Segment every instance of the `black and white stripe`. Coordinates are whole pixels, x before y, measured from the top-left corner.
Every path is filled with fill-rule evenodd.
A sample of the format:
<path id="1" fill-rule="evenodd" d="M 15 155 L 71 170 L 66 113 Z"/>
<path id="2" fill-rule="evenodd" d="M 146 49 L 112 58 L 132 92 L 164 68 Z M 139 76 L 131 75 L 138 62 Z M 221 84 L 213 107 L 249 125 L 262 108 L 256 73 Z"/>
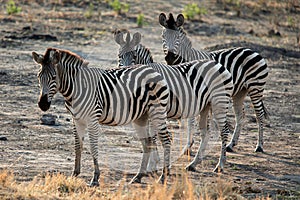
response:
<path id="1" fill-rule="evenodd" d="M 247 94 L 250 96 L 252 103 L 254 107 L 258 124 L 259 135 L 256 150 L 258 152 L 263 152 L 263 123 L 265 118 L 268 118 L 268 113 L 263 103 L 263 94 L 264 88 L 268 74 L 268 68 L 265 59 L 257 53 L 247 48 L 238 47 L 211 52 L 199 51 L 192 48 L 192 45 L 186 34 L 181 27 L 184 22 L 184 18 L 182 14 L 178 15 L 176 21 L 171 13 L 170 14 L 168 20 L 164 13 L 161 13 L 159 17 L 159 23 L 163 26 L 162 37 L 164 51 L 166 56 L 166 60 L 168 64 L 177 64 L 181 62 L 185 62 L 197 59 L 211 58 L 222 64 L 232 74 L 234 89 L 232 98 L 236 121 L 235 128 L 230 144 L 227 147 L 227 151 L 232 151 L 233 146 L 237 145 L 239 135 L 241 130 L 241 126 L 244 113 L 243 103 L 244 99 Z"/>
<path id="2" fill-rule="evenodd" d="M 174 119 L 184 119 L 196 117 L 200 115 L 200 117 L 197 122 L 198 125 L 202 134 L 206 135 L 207 129 L 207 122 L 208 112 L 211 108 L 220 132 L 222 142 L 220 158 L 215 170 L 216 171 L 223 171 L 224 165 L 226 158 L 226 145 L 229 132 L 227 121 L 227 113 L 229 104 L 233 89 L 233 85 L 231 75 L 222 65 L 212 60 L 195 60 L 193 61 L 171 66 L 159 63 L 147 64 L 164 76 L 167 82 L 170 90 L 170 93 L 167 112 L 167 117 Z M 202 152 L 198 152 L 193 162 L 187 166 L 187 170 L 195 170 L 196 166 L 202 157 Z M 203 149 L 204 142 L 200 147 Z"/>
<path id="3" fill-rule="evenodd" d="M 168 118 L 179 119 L 193 118 L 201 113 L 201 117 L 198 123 L 203 135 L 205 135 L 207 130 L 207 117 L 209 108 L 211 107 L 215 115 L 218 126 L 221 131 L 222 145 L 220 159 L 215 171 L 223 170 L 223 168 L 225 157 L 225 150 L 228 132 L 227 120 L 227 111 L 229 102 L 233 87 L 230 73 L 221 65 L 211 60 L 195 60 L 195 61 L 172 66 L 158 63 L 152 63 L 146 64 L 163 75 L 167 82 L 170 89 L 170 95 L 167 113 Z M 131 47 L 131 51 L 134 51 L 134 44 L 130 44 L 130 39 L 127 39 L 127 42 L 120 44 L 119 57 L 120 59 L 131 60 L 135 60 L 132 56 L 134 54 L 138 57 L 143 58 L 144 55 L 139 55 L 137 52 L 129 54 L 128 52 L 122 53 L 125 45 Z M 196 165 L 202 156 L 201 155 L 202 151 L 196 155 L 195 159 L 187 168 L 194 171 Z M 138 46 L 140 39 L 133 42 Z M 147 50 L 149 58 L 151 56 L 150 51 Z M 199 148 L 204 149 L 204 143 Z M 137 60 L 132 63 L 137 64 Z M 127 33 L 128 38 L 129 33 Z"/>
<path id="4" fill-rule="evenodd" d="M 98 163 L 98 138 L 100 131 L 100 127 L 99 123 L 113 126 L 127 124 L 133 121 L 133 126 L 135 127 L 143 145 L 143 157 L 140 169 L 134 180 L 139 181 L 146 172 L 146 168 L 149 157 L 149 153 L 153 145 L 147 131 L 148 120 L 150 121 L 154 131 L 160 139 L 164 148 L 164 168 L 160 180 L 163 181 L 166 170 L 168 171 L 170 164 L 170 155 L 171 135 L 168 131 L 166 125 L 166 113 L 169 94 L 169 89 L 166 82 L 162 76 L 151 67 L 144 66 L 126 67 L 118 69 L 104 70 L 97 68 L 88 68 L 86 62 L 77 55 L 68 51 L 52 48 L 48 48 L 44 56 L 33 52 L 34 61 L 41 65 L 38 77 L 41 89 L 41 94 L 39 100 L 39 107 L 44 111 L 49 109 L 53 96 L 56 92 L 60 92 L 64 97 L 66 101 L 66 107 L 72 115 L 74 124 L 75 146 L 75 166 L 73 174 L 76 177 L 80 172 L 80 162 L 83 136 L 87 130 L 90 141 L 90 146 L 95 168 L 94 175 L 90 185 L 99 185 L 98 179 L 100 174 Z"/>

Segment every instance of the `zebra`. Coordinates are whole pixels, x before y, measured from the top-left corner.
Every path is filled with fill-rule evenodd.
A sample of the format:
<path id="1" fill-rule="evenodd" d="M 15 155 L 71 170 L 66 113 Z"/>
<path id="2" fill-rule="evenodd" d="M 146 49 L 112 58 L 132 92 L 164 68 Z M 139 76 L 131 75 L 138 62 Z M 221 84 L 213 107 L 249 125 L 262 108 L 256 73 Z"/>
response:
<path id="1" fill-rule="evenodd" d="M 181 14 L 177 15 L 176 22 L 171 12 L 168 19 L 164 13 L 159 14 L 159 24 L 163 27 L 162 36 L 163 50 L 165 54 L 165 59 L 168 64 L 176 64 L 198 59 L 213 59 L 225 66 L 232 75 L 234 87 L 232 97 L 236 123 L 232 138 L 226 149 L 229 153 L 233 151 L 233 147 L 237 145 L 242 123 L 244 116 L 244 110 L 243 101 L 247 94 L 250 96 L 255 111 L 258 124 L 258 140 L 255 152 L 263 152 L 263 129 L 264 119 L 268 119 L 268 113 L 263 101 L 263 93 L 269 69 L 268 68 L 265 60 L 262 56 L 248 48 L 239 47 L 220 50 L 211 52 L 199 51 L 193 48 L 191 42 L 182 27 L 184 20 L 184 16 Z M 192 136 L 188 136 L 188 141 L 191 141 Z M 189 142 L 186 146 L 187 150 L 190 146 Z M 194 158 L 194 163 L 198 162 Z"/>
<path id="2" fill-rule="evenodd" d="M 220 159 L 214 171 L 223 171 L 223 167 L 225 160 L 225 150 L 227 138 L 229 131 L 227 121 L 226 122 L 228 105 L 232 94 L 233 84 L 231 78 L 231 74 L 221 65 L 212 60 L 195 60 L 195 61 L 172 66 L 159 63 L 149 63 L 147 65 L 152 67 L 163 75 L 167 82 L 170 89 L 170 95 L 169 108 L 167 114 L 168 118 L 178 119 L 195 117 L 201 114 L 198 124 L 203 134 L 206 134 L 208 109 L 211 107 L 216 117 L 218 126 L 221 131 L 222 143 Z M 136 36 L 130 41 L 129 33 L 127 33 L 127 42 L 123 42 L 119 50 L 119 59 L 120 63 L 125 63 L 125 61 L 130 61 L 125 64 L 137 64 L 136 57 L 144 57 L 135 52 L 135 48 L 140 42 L 140 36 Z M 123 35 L 121 34 L 115 37 L 116 42 L 120 44 L 119 41 L 123 39 Z M 148 52 L 148 57 L 152 56 L 151 55 L 149 50 L 142 52 Z M 196 156 L 201 157 L 200 151 Z M 224 114 L 220 114 L 221 110 L 223 110 Z M 197 87 L 207 89 L 197 89 Z M 194 166 L 188 166 L 188 168 L 192 168 Z M 204 97 L 198 98 L 203 95 L 206 97 Z M 219 110 L 218 111 L 218 107 L 223 109 Z M 136 33 L 133 35 L 137 35 L 140 33 Z M 209 95 L 205 95 L 208 91 Z M 201 149 L 204 147 L 201 144 Z M 208 73 L 209 70 L 213 70 L 212 71 Z M 125 48 L 128 51 L 124 51 Z"/>
<path id="3" fill-rule="evenodd" d="M 166 112 L 169 94 L 169 89 L 165 80 L 157 71 L 150 67 L 144 66 L 123 67 L 125 68 L 105 70 L 98 68 L 89 68 L 87 62 L 79 56 L 67 50 L 52 48 L 48 48 L 44 55 L 32 52 L 33 60 L 41 66 L 38 75 L 38 79 L 40 87 L 40 94 L 38 104 L 39 108 L 43 111 L 47 111 L 50 107 L 53 96 L 59 91 L 64 97 L 65 101 L 65 106 L 72 116 L 73 120 L 73 131 L 75 138 L 75 167 L 72 175 L 77 177 L 80 173 L 80 163 L 83 144 L 83 138 L 86 131 L 90 141 L 90 149 L 94 164 L 94 175 L 89 186 L 99 186 L 98 180 L 100 173 L 98 162 L 98 138 L 100 130 L 100 124 L 114 126 L 127 124 L 132 122 L 135 129 L 142 143 L 143 149 L 143 153 L 142 160 L 139 171 L 133 179 L 136 182 L 146 175 L 146 168 L 151 148 L 156 148 L 148 137 L 150 135 L 146 131 L 148 120 L 151 121 L 151 125 L 161 141 L 164 151 L 164 163 L 163 172 L 159 179 L 162 183 L 169 172 L 170 164 L 170 151 L 172 135 L 167 129 L 166 120 Z"/>
<path id="4" fill-rule="evenodd" d="M 130 34 L 128 30 L 126 30 L 127 35 L 126 36 L 126 41 L 124 41 L 124 37 L 122 32 L 120 30 L 116 30 L 114 34 L 114 38 L 116 42 L 120 47 L 118 55 L 118 66 L 120 67 L 133 65 L 140 64 L 146 64 L 153 63 L 153 58 L 151 54 L 150 50 L 141 44 L 139 44 L 141 40 L 141 35 L 138 31 L 133 35 L 131 41 L 130 38 Z"/>
<path id="5" fill-rule="evenodd" d="M 127 34 L 126 37 L 126 41 L 124 40 L 123 30 L 122 31 L 118 29 L 114 31 L 114 38 L 115 42 L 119 45 L 118 58 L 118 67 L 131 66 L 131 65 L 142 64 L 146 64 L 153 63 L 153 59 L 150 50 L 141 44 L 140 45 L 141 38 L 141 34 L 138 32 L 134 33 L 131 40 L 130 32 L 126 29 L 124 32 Z M 149 164 L 148 162 L 147 170 L 149 174 L 156 174 L 157 170 L 157 164 L 159 161 L 159 156 L 157 150 L 153 150 L 150 155 Z M 153 137 L 153 142 L 156 142 L 156 136 Z"/>
<path id="6" fill-rule="evenodd" d="M 141 64 L 147 64 L 152 63 L 154 62 L 150 50 L 140 43 L 141 41 L 141 34 L 138 32 L 134 33 L 132 39 L 130 39 L 130 32 L 127 30 L 125 30 L 126 34 L 126 41 L 124 40 L 124 36 L 122 31 L 117 29 L 114 33 L 114 39 L 117 44 L 119 44 L 118 59 L 118 67 L 128 66 L 132 65 Z M 188 133 L 193 129 L 191 128 L 194 123 L 194 119 L 189 119 L 188 121 L 188 125 L 187 127 L 188 135 L 192 135 L 191 134 Z M 149 166 L 148 171 L 151 172 L 156 171 L 156 164 L 154 164 L 150 163 Z M 158 160 L 158 156 L 154 156 L 157 158 L 150 158 L 150 160 L 157 164 Z M 182 151 L 181 155 L 185 154 L 186 150 L 186 148 Z M 155 167 L 153 168 L 151 170 L 151 167 Z"/>

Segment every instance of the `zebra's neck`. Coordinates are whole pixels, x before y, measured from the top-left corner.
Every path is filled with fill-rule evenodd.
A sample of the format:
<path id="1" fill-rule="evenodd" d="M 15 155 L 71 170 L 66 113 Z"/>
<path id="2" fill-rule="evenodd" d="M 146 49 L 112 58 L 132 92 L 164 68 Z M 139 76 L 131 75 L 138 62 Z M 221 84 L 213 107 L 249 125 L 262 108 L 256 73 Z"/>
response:
<path id="1" fill-rule="evenodd" d="M 146 64 L 153 63 L 153 59 L 151 53 L 149 49 L 140 44 L 135 47 L 135 51 L 137 52 L 137 56 L 135 64 Z"/>
<path id="2" fill-rule="evenodd" d="M 178 30 L 180 31 L 181 43 L 179 46 L 179 49 L 178 54 L 185 62 L 194 60 L 203 59 L 210 59 L 212 58 L 210 54 L 209 53 L 205 51 L 201 51 L 197 50 L 192 47 L 192 43 L 183 30 Z"/>

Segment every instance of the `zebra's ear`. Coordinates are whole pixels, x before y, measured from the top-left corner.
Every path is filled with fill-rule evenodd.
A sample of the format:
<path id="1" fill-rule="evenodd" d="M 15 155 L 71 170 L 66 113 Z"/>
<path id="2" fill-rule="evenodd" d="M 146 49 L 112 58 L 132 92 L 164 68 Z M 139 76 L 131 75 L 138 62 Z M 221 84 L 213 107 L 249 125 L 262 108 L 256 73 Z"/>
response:
<path id="1" fill-rule="evenodd" d="M 53 51 L 52 51 L 50 55 L 52 65 L 53 64 L 58 64 L 60 60 L 60 52 L 57 50 Z"/>
<path id="2" fill-rule="evenodd" d="M 130 32 L 128 30 L 126 37 L 126 44 L 129 44 L 130 42 Z"/>
<path id="3" fill-rule="evenodd" d="M 118 31 L 115 31 L 114 36 L 114 38 L 117 44 L 120 44 L 118 45 L 123 46 L 125 43 L 123 36 L 123 34 L 120 30 L 116 30 Z"/>
<path id="4" fill-rule="evenodd" d="M 43 55 L 41 55 L 35 52 L 32 52 L 32 56 L 34 61 L 39 64 L 43 64 L 42 63 L 44 59 Z"/>
<path id="5" fill-rule="evenodd" d="M 136 32 L 133 36 L 132 40 L 131 41 L 131 46 L 133 47 L 139 44 L 141 40 L 141 34 L 138 32 Z"/>
<path id="6" fill-rule="evenodd" d="M 162 12 L 159 16 L 159 21 L 160 25 L 161 25 L 166 28 L 167 28 L 167 18 L 165 14 L 163 13 Z"/>
<path id="7" fill-rule="evenodd" d="M 180 13 L 177 17 L 176 22 L 176 26 L 179 27 L 183 25 L 184 21 L 184 16 L 181 14 Z"/>

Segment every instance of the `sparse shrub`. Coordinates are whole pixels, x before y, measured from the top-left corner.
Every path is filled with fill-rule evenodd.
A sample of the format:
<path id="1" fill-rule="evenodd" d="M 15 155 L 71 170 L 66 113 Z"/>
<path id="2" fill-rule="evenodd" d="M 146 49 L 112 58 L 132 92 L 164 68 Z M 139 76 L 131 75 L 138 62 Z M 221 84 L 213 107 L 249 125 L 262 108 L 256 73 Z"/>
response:
<path id="1" fill-rule="evenodd" d="M 237 12 L 237 16 L 240 17 L 241 15 L 241 1 L 239 0 L 227 0 L 233 5 L 233 9 Z"/>
<path id="2" fill-rule="evenodd" d="M 92 18 L 94 10 L 94 6 L 93 3 L 90 3 L 88 9 L 84 14 L 85 17 L 89 19 Z"/>
<path id="3" fill-rule="evenodd" d="M 140 13 L 137 17 L 137 25 L 139 28 L 143 27 L 144 23 L 144 14 Z"/>
<path id="4" fill-rule="evenodd" d="M 187 4 L 184 8 L 183 13 L 184 17 L 191 20 L 196 19 L 199 15 L 200 19 L 202 15 L 207 14 L 207 9 L 203 7 L 199 7 L 196 3 L 190 3 L 192 4 Z"/>
<path id="5" fill-rule="evenodd" d="M 109 3 L 109 4 L 113 9 L 116 13 L 121 14 L 122 12 L 127 13 L 129 10 L 129 4 L 120 2 L 119 0 L 110 0 Z"/>
<path id="6" fill-rule="evenodd" d="M 9 0 L 6 4 L 6 10 L 8 15 L 9 15 L 21 12 L 22 8 L 21 10 L 21 7 L 17 6 L 16 5 L 14 1 L 13 0 Z"/>
<path id="7" fill-rule="evenodd" d="M 239 17 L 241 16 L 241 12 L 242 4 L 241 0 L 218 0 L 217 3 L 219 3 L 223 4 L 223 6 L 224 10 L 225 10 L 229 9 L 234 10 L 236 11 L 236 15 Z"/>
<path id="8" fill-rule="evenodd" d="M 298 20 L 294 20 L 296 19 L 290 16 L 288 16 L 287 19 L 288 26 L 292 28 L 296 28 L 297 26 L 297 22 L 296 21 Z"/>

